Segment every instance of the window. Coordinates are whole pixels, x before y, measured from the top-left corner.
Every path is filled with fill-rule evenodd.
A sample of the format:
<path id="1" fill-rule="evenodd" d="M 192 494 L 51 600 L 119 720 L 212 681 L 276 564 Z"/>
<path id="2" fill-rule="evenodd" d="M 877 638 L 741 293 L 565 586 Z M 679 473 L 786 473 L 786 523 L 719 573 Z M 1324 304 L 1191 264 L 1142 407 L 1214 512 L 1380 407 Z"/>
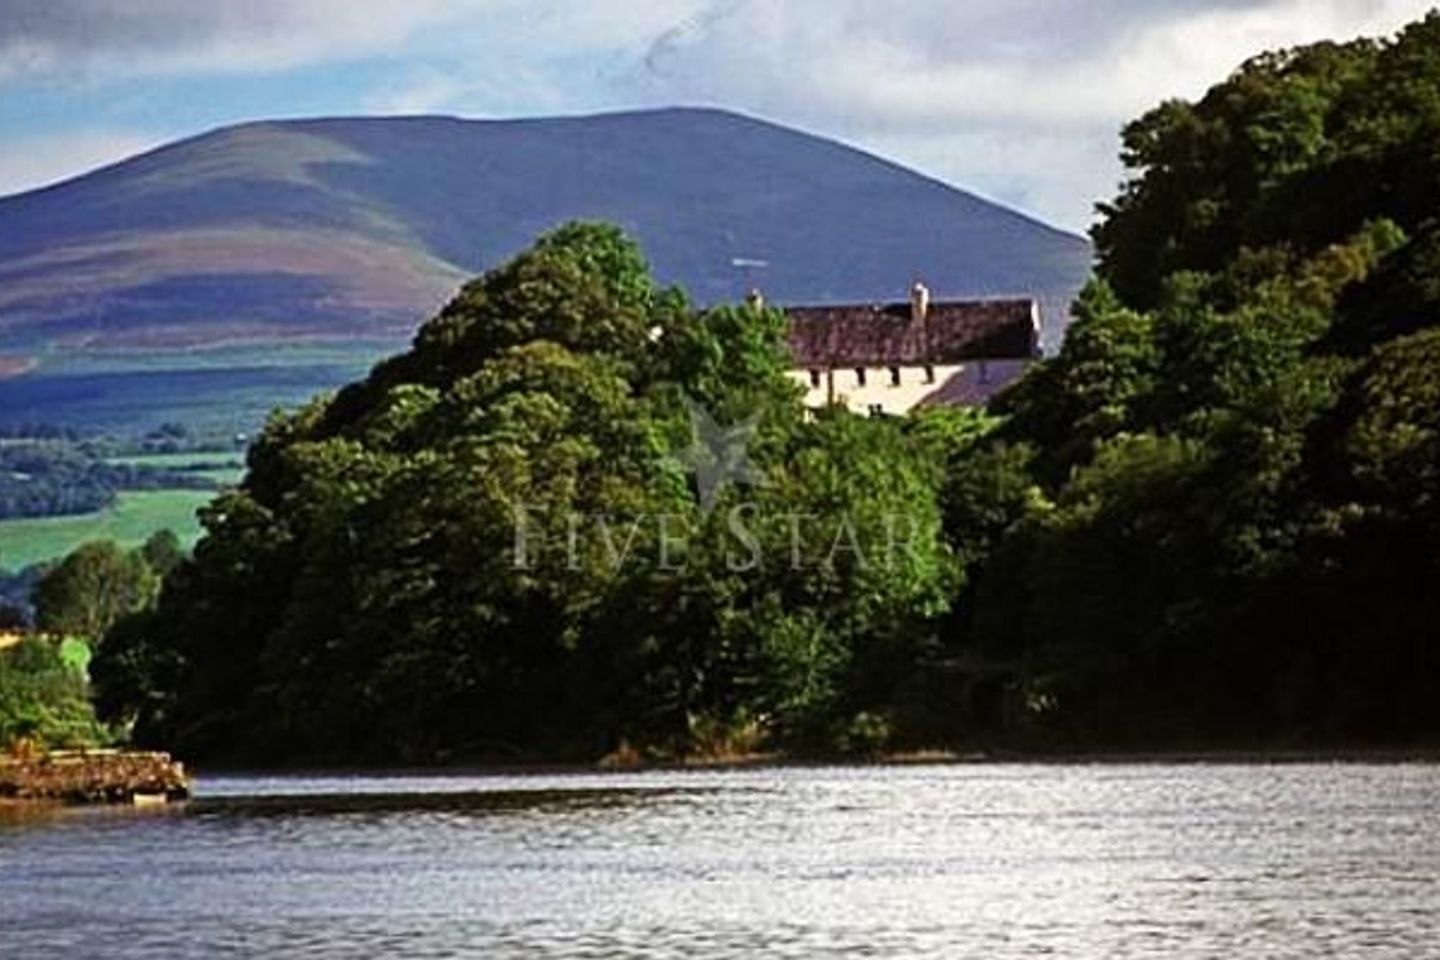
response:
<path id="1" fill-rule="evenodd" d="M 927 364 L 924 369 L 925 383 L 928 384 L 934 384 L 936 381 L 936 373 L 933 365 Z"/>
<path id="2" fill-rule="evenodd" d="M 884 415 L 884 409 L 882 404 L 868 404 L 868 412 L 871 417 L 879 417 Z"/>
<path id="3" fill-rule="evenodd" d="M 855 372 L 856 378 L 856 385 L 860 387 L 866 386 L 866 370 L 863 368 L 856 368 Z"/>
<path id="4" fill-rule="evenodd" d="M 820 388 L 822 381 L 822 375 L 820 371 L 813 369 L 809 371 L 810 383 L 812 389 L 816 389 Z"/>
<path id="5" fill-rule="evenodd" d="M 890 379 L 890 385 L 893 387 L 897 387 L 901 386 L 901 371 L 899 367 L 889 367 Z"/>

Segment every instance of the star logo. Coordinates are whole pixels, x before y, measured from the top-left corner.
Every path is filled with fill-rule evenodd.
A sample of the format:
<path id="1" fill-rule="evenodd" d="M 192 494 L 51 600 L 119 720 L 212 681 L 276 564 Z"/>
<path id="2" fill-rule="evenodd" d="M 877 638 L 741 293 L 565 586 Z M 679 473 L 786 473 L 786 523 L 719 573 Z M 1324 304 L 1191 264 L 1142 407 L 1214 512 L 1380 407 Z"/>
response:
<path id="1" fill-rule="evenodd" d="M 756 414 L 739 423 L 721 427 L 704 407 L 687 395 L 684 399 L 692 428 L 692 439 L 689 447 L 679 453 L 674 459 L 695 475 L 699 502 L 703 513 L 709 514 L 728 485 L 742 483 L 752 486 L 764 486 L 766 476 L 748 457 L 748 447 L 758 427 L 760 416 Z"/>

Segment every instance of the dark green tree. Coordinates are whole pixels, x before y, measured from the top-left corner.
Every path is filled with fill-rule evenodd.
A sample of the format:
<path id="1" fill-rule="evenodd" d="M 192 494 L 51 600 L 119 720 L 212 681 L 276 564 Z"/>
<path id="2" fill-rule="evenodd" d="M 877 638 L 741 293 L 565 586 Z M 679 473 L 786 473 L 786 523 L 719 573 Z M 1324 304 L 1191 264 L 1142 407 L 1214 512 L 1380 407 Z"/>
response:
<path id="1" fill-rule="evenodd" d="M 35 588 L 36 623 L 40 630 L 56 634 L 81 637 L 97 644 L 108 629 L 123 616 L 145 608 L 154 600 L 159 580 L 140 554 L 123 550 L 110 541 L 96 541 L 77 548 L 43 576 Z"/>

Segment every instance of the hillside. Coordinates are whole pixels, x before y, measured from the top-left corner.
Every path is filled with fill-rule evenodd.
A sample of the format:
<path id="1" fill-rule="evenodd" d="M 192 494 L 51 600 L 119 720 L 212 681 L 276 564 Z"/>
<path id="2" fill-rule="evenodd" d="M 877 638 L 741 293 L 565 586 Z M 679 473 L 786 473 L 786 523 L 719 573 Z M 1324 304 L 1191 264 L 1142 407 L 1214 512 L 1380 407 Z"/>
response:
<path id="1" fill-rule="evenodd" d="M 732 299 L 758 284 L 776 301 L 890 297 L 919 274 L 942 295 L 1023 293 L 1041 296 L 1050 308 L 1051 337 L 1089 267 L 1086 241 L 854 149 L 765 122 L 714 110 L 674 109 L 562 119 L 483 121 L 428 117 L 305 120 L 244 124 L 185 140 L 49 188 L 0 200 L 0 372 L 71 365 L 77 356 L 133 356 L 153 365 L 157 351 L 248 345 L 401 340 L 465 278 L 503 262 L 545 229 L 576 217 L 612 220 L 640 239 L 661 282 L 682 284 L 702 304 Z"/>

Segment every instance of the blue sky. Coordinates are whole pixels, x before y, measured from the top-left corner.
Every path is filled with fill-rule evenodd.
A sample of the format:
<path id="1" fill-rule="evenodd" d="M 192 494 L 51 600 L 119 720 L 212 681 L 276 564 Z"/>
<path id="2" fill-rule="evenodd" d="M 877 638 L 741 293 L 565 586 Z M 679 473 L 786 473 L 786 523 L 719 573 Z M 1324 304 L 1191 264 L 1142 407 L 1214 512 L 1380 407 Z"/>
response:
<path id="1" fill-rule="evenodd" d="M 514 117 L 683 104 L 727 107 L 841 139 L 1072 229 L 1084 230 L 1094 202 L 1112 195 L 1121 173 L 1116 157 L 1120 124 L 1167 96 L 1195 97 L 1256 51 L 1326 38 L 1388 33 L 1423 14 L 1436 0 L 623 0 L 406 0 L 397 3 L 360 0 L 0 0 L 0 194 L 40 186 L 170 140 L 241 120 L 328 114 L 442 113 L 478 117 Z"/>

